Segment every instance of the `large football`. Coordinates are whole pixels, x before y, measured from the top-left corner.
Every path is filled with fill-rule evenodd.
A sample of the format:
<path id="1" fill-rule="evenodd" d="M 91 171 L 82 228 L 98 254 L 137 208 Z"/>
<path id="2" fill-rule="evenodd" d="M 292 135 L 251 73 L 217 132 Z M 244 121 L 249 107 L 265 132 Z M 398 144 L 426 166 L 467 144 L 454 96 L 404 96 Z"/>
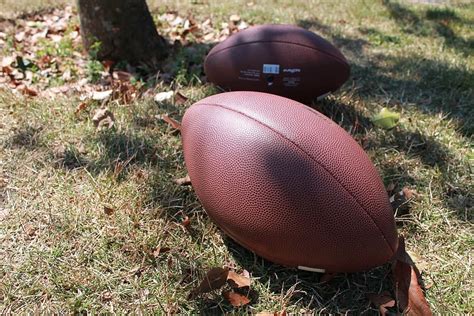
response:
<path id="1" fill-rule="evenodd" d="M 387 262 L 397 249 L 397 233 L 393 214 L 386 191 L 377 171 L 364 151 L 346 131 L 322 114 L 298 102 L 271 94 L 255 92 L 228 92 L 206 98 L 194 104 L 186 111 L 182 123 L 182 136 L 185 162 L 195 191 L 211 219 L 227 234 L 238 243 L 266 259 L 287 266 L 316 271 L 347 272 L 364 270 Z"/>
<path id="2" fill-rule="evenodd" d="M 208 81 L 228 90 L 237 91 L 260 91 L 279 95 L 307 103 L 320 96 L 336 90 L 349 78 L 350 68 L 345 58 L 340 51 L 327 41 L 314 33 L 299 27 L 288 25 L 263 25 L 249 28 L 233 35 L 213 48 L 205 59 L 204 68 Z"/>

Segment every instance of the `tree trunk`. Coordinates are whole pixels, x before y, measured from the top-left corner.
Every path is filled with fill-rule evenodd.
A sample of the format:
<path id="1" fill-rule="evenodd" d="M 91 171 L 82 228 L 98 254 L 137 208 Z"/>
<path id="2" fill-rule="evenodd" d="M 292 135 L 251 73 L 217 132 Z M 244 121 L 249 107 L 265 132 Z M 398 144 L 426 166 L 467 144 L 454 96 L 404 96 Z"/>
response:
<path id="1" fill-rule="evenodd" d="M 167 56 L 167 42 L 159 35 L 157 31 L 145 0 L 77 0 L 79 11 L 81 27 L 81 35 L 85 46 L 89 53 L 100 60 L 112 60 L 117 61 L 124 60 L 133 64 L 140 63 L 145 63 L 150 66 L 156 66 L 157 62 Z"/>

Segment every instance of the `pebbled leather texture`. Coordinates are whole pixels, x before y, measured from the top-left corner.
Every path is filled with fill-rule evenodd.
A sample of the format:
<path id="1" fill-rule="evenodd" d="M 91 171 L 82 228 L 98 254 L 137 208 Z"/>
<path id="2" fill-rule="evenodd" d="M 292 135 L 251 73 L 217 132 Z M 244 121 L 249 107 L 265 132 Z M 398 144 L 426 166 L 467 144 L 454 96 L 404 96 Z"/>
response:
<path id="1" fill-rule="evenodd" d="M 262 25 L 252 27 L 231 36 L 226 40 L 216 46 L 210 51 L 205 60 L 204 69 L 208 80 L 226 89 L 236 91 L 260 91 L 280 95 L 307 103 L 319 96 L 337 90 L 348 78 L 350 74 L 350 67 L 341 52 L 330 43 L 314 33 L 299 27 L 288 25 Z M 278 65 L 278 73 L 265 73 L 263 65 Z"/>
<path id="2" fill-rule="evenodd" d="M 228 92 L 208 97 L 191 106 L 185 114 L 182 124 L 182 133 L 185 162 L 195 191 L 211 219 L 226 233 L 240 244 L 268 260 L 290 267 L 304 266 L 334 272 L 350 272 L 364 270 L 387 262 L 397 249 L 397 234 L 392 210 L 382 182 L 376 169 L 362 148 L 340 127 L 322 114 L 295 101 L 274 95 L 256 92 Z"/>

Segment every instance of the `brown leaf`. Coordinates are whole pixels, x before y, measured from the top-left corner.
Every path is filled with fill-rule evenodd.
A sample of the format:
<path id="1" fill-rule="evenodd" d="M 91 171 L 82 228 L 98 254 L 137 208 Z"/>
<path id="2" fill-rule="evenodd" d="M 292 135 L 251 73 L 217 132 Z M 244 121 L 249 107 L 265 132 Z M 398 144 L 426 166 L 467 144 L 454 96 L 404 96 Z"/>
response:
<path id="1" fill-rule="evenodd" d="M 185 185 L 191 185 L 191 180 L 189 176 L 189 175 L 184 176 L 186 177 L 175 179 L 174 181 L 176 184 L 184 186 Z"/>
<path id="2" fill-rule="evenodd" d="M 112 208 L 107 206 L 104 206 L 103 209 L 104 209 L 104 213 L 107 215 L 112 215 L 115 211 L 116 210 Z"/>
<path id="3" fill-rule="evenodd" d="M 222 293 L 224 297 L 231 305 L 235 307 L 239 307 L 247 304 L 250 303 L 250 299 L 246 296 L 242 294 L 232 291 L 225 291 Z"/>
<path id="4" fill-rule="evenodd" d="M 169 124 L 173 128 L 179 130 L 181 129 L 181 125 L 180 122 L 177 121 L 165 114 L 161 116 L 162 120 Z"/>
<path id="5" fill-rule="evenodd" d="M 28 223 L 24 225 L 24 230 L 28 237 L 34 237 L 36 234 L 37 229 L 36 229 L 32 224 Z"/>
<path id="6" fill-rule="evenodd" d="M 236 273 L 233 271 L 229 271 L 227 279 L 227 281 L 231 287 L 236 288 L 249 287 L 251 283 L 251 279 L 242 275 L 240 275 Z"/>
<path id="7" fill-rule="evenodd" d="M 182 94 L 178 91 L 179 92 L 176 92 L 174 96 L 174 100 L 176 105 L 181 105 L 185 103 L 188 99 L 187 97 Z"/>
<path id="8" fill-rule="evenodd" d="M 398 249 L 395 261 L 392 267 L 392 275 L 394 279 L 395 289 L 397 299 L 399 308 L 407 315 L 432 315 L 429 304 L 427 302 L 418 280 L 419 274 L 418 270 L 408 254 L 406 253 L 404 240 L 403 236 L 400 236 Z"/>
<path id="9" fill-rule="evenodd" d="M 171 248 L 167 247 L 156 247 L 153 251 L 152 253 L 153 257 L 157 258 L 161 254 L 167 252 L 171 250 Z"/>
<path id="10" fill-rule="evenodd" d="M 255 316 L 286 316 L 287 314 L 285 310 L 278 312 L 267 312 L 265 311 L 257 313 Z"/>
<path id="11" fill-rule="evenodd" d="M 372 304 L 379 309 L 380 314 L 383 316 L 388 315 L 388 308 L 396 306 L 395 305 L 395 300 L 393 299 L 388 291 L 378 294 L 372 293 L 367 295 Z"/>
<path id="12" fill-rule="evenodd" d="M 229 270 L 226 268 L 214 267 L 208 271 L 205 277 L 201 282 L 198 287 L 192 290 L 190 294 L 190 299 L 194 298 L 200 294 L 207 293 L 220 288 L 224 286 L 226 283 Z"/>
<path id="13" fill-rule="evenodd" d="M 108 110 L 107 108 L 102 108 L 104 109 L 97 109 L 94 116 L 93 116 L 92 120 L 97 129 L 103 126 L 108 126 L 106 127 L 111 128 L 114 124 L 115 119 L 113 113 Z"/>
<path id="14" fill-rule="evenodd" d="M 37 96 L 38 94 L 39 93 L 35 90 L 31 88 L 28 88 L 25 84 L 21 90 L 24 95 L 33 96 Z"/>
<path id="15" fill-rule="evenodd" d="M 188 228 L 190 224 L 190 219 L 187 215 L 185 216 L 184 216 L 180 224 L 186 228 Z"/>
<path id="16" fill-rule="evenodd" d="M 81 102 L 76 108 L 74 114 L 77 115 L 81 112 L 87 108 L 88 104 L 87 102 Z"/>

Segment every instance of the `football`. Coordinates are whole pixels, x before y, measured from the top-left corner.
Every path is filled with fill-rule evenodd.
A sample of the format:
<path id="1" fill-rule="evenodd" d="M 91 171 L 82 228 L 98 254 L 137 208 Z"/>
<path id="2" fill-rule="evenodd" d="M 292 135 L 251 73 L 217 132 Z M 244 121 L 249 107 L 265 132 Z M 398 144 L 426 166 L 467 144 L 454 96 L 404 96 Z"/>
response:
<path id="1" fill-rule="evenodd" d="M 208 97 L 194 104 L 186 111 L 182 123 L 182 135 L 185 163 L 195 191 L 209 217 L 228 235 L 238 243 L 264 258 L 282 265 L 313 271 L 346 272 L 361 271 L 387 262 L 397 249 L 397 233 L 392 209 L 384 186 L 376 169 L 364 151 L 346 131 L 322 114 L 298 102 L 271 94 L 256 92 L 229 92 Z"/>
<path id="2" fill-rule="evenodd" d="M 204 69 L 207 80 L 227 90 L 238 91 L 257 91 L 275 94 L 307 103 L 316 98 L 336 90 L 348 79 L 350 72 L 350 66 L 341 52 L 330 43 L 321 37 L 309 31 L 299 27 L 288 25 L 263 25 L 249 28 L 233 35 L 213 48 L 206 57 L 204 64 Z"/>

